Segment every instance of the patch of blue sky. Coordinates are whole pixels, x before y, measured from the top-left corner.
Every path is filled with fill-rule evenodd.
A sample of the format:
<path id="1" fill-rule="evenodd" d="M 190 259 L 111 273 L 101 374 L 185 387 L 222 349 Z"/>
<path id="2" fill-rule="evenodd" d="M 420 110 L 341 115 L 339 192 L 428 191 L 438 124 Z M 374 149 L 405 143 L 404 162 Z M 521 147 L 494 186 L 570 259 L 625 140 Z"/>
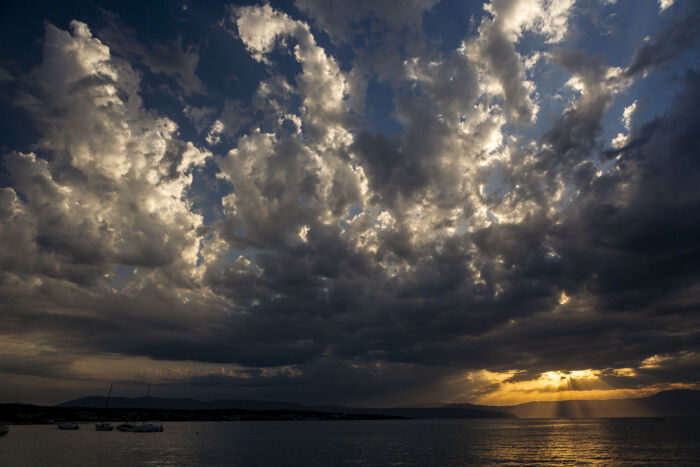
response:
<path id="1" fill-rule="evenodd" d="M 579 94 L 571 88 L 565 85 L 570 76 L 565 70 L 558 66 L 541 59 L 534 66 L 528 79 L 534 82 L 536 89 L 536 99 L 538 110 L 535 122 L 530 125 L 519 126 L 517 129 L 520 134 L 532 139 L 538 139 L 550 129 L 554 121 L 561 117 L 563 112 Z"/>
<path id="2" fill-rule="evenodd" d="M 39 139 L 39 133 L 33 125 L 33 121 L 25 110 L 13 105 L 12 99 L 13 93 L 7 90 L 13 84 L 0 82 L 0 107 L 4 109 L 12 109 L 12 118 L 3 118 L 3 123 L 0 127 L 0 154 L 4 154 L 14 150 L 25 152 L 31 151 L 33 143 Z M 4 184 L 4 169 L 0 168 L 0 186 L 8 186 Z M 38 152 L 37 148 L 33 148 L 34 152 Z"/>
<path id="3" fill-rule="evenodd" d="M 221 98 L 248 101 L 255 91 L 260 81 L 267 73 L 265 65 L 256 61 L 252 58 L 242 42 L 225 29 L 212 26 L 209 31 L 202 31 L 202 35 L 212 36 L 199 44 L 199 61 L 196 71 L 206 88 L 206 96 L 194 95 L 187 98 L 192 105 L 201 105 L 222 104 Z"/>
<path id="4" fill-rule="evenodd" d="M 394 94 L 392 88 L 387 84 L 377 80 L 376 75 L 368 81 L 366 94 L 365 109 L 365 113 L 364 117 L 373 132 L 382 134 L 388 136 L 403 132 L 402 126 L 394 117 L 395 106 L 394 99 Z"/>
<path id="5" fill-rule="evenodd" d="M 665 113 L 674 103 L 675 97 L 683 90 L 686 73 L 690 70 L 700 71 L 697 65 L 699 61 L 700 48 L 696 47 L 683 56 L 668 64 L 650 72 L 645 76 L 639 76 L 626 92 L 619 94 L 602 120 L 604 142 L 609 146 L 611 140 L 619 133 L 627 134 L 628 132 L 624 127 L 622 119 L 625 108 L 638 101 L 631 120 L 632 127 L 638 127 Z"/>
<path id="6" fill-rule="evenodd" d="M 658 12 L 658 3 L 654 0 L 621 0 L 598 11 L 599 4 L 594 8 L 576 7 L 575 12 L 569 19 L 569 32 L 562 46 L 581 50 L 594 56 L 607 66 L 618 66 L 623 68 L 628 65 L 636 49 L 640 46 L 647 35 L 653 36 L 662 25 Z"/>
<path id="7" fill-rule="evenodd" d="M 208 224 L 224 218 L 223 209 L 221 202 L 222 198 L 234 191 L 233 185 L 228 181 L 222 178 L 219 178 L 215 175 L 220 171 L 217 163 L 212 160 L 208 160 L 202 168 L 193 171 L 193 176 L 191 185 L 187 192 L 187 197 L 191 203 L 191 210 L 196 213 L 202 215 L 204 224 Z"/>
<path id="8" fill-rule="evenodd" d="M 0 106 L 4 109 L 11 109 L 12 118 L 4 118 L 0 130 L 0 152 L 4 153 L 15 150 L 25 152 L 33 151 L 32 145 L 39 139 L 39 135 L 26 111 L 16 104 L 14 88 L 18 85 L 18 77 L 27 75 L 36 64 L 41 62 L 43 51 L 43 42 L 38 39 L 43 37 L 46 21 L 66 30 L 71 19 L 87 20 L 98 14 L 95 5 L 83 5 L 79 8 L 71 9 L 65 8 L 62 2 L 47 1 L 41 2 L 0 2 L 0 39 L 4 45 L 0 50 L 0 66 L 14 78 L 12 80 L 0 81 Z M 0 173 L 0 183 L 5 183 L 2 173 Z M 21 48 L 10 44 L 22 44 Z M 41 15 L 34 14 L 41 10 Z"/>
<path id="9" fill-rule="evenodd" d="M 657 31 L 668 21 L 658 14 L 658 3 L 654 1 L 633 1 L 621 0 L 616 4 L 607 6 L 601 12 L 578 7 L 570 18 L 569 33 L 562 43 L 554 46 L 583 51 L 599 60 L 605 66 L 625 68 L 630 64 L 636 50 L 644 45 L 646 39 L 653 39 Z M 677 79 L 697 61 L 697 48 L 659 70 L 652 71 L 647 77 L 638 76 L 630 88 L 616 95 L 603 117 L 601 141 L 604 147 L 609 147 L 612 139 L 619 133 L 627 134 L 622 122 L 623 110 L 637 100 L 638 104 L 632 120 L 637 125 L 662 113 L 671 103 L 681 86 L 682 79 Z M 529 78 L 536 83 L 539 108 L 537 121 L 530 127 L 519 128 L 505 127 L 506 133 L 518 133 L 529 138 L 538 139 L 551 128 L 552 123 L 560 117 L 565 108 L 578 98 L 578 92 L 565 85 L 570 75 L 564 70 L 541 59 L 533 69 Z M 534 50 L 545 50 L 553 48 L 537 35 L 526 33 L 515 47 L 523 56 L 527 56 Z M 597 155 L 592 155 L 591 160 L 597 163 Z"/>
<path id="10" fill-rule="evenodd" d="M 361 206 L 354 204 L 348 208 L 348 214 L 346 218 L 338 222 L 342 229 L 346 229 L 348 221 L 350 221 L 360 214 L 364 211 Z"/>
<path id="11" fill-rule="evenodd" d="M 268 252 L 268 250 L 262 250 L 251 247 L 244 250 L 238 249 L 230 248 L 222 255 L 217 258 L 225 264 L 232 265 L 236 263 L 240 257 L 242 257 L 250 261 L 249 267 L 255 267 L 255 263 L 257 254 L 260 253 Z M 197 255 L 197 266 L 200 266 L 204 258 L 202 256 L 200 251 Z"/>
<path id="12" fill-rule="evenodd" d="M 659 28 L 661 24 L 658 19 L 656 2 L 650 1 L 634 2 L 635 8 L 630 8 L 630 2 L 621 1 L 617 4 L 604 7 L 603 12 L 579 6 L 575 8 L 569 20 L 569 30 L 565 40 L 558 44 L 548 44 L 545 37 L 531 32 L 524 33 L 516 45 L 516 50 L 525 58 L 538 51 L 550 51 L 558 47 L 575 50 L 580 50 L 599 60 L 606 66 L 626 67 L 630 62 L 635 51 L 642 43 L 648 33 Z M 566 71 L 540 58 L 528 77 L 536 84 L 539 108 L 538 117 L 534 125 L 528 129 L 523 129 L 526 136 L 537 137 L 545 133 L 562 113 L 577 97 L 578 93 L 565 85 L 570 76 Z"/>
<path id="13" fill-rule="evenodd" d="M 442 52 L 449 53 L 459 48 L 464 39 L 476 33 L 476 29 L 484 13 L 483 2 L 469 2 L 462 0 L 442 0 L 431 9 L 423 14 L 423 28 L 427 37 L 433 41 Z"/>
<path id="14" fill-rule="evenodd" d="M 134 274 L 137 269 L 130 265 L 117 264 L 114 272 L 110 278 L 110 285 L 113 290 L 120 291 L 124 288 L 129 280 Z"/>
<path id="15" fill-rule="evenodd" d="M 363 212 L 363 210 L 361 206 L 354 204 L 349 207 L 349 214 L 351 219 Z"/>
<path id="16" fill-rule="evenodd" d="M 302 66 L 297 60 L 293 53 L 294 49 L 298 42 L 292 37 L 287 37 L 282 41 L 278 41 L 277 46 L 265 55 L 268 60 L 268 74 L 273 75 L 279 75 L 284 77 L 287 82 L 293 86 L 297 85 L 297 76 L 302 73 Z"/>
<path id="17" fill-rule="evenodd" d="M 271 251 L 264 249 L 260 249 L 253 247 L 249 247 L 244 249 L 229 248 L 226 252 L 221 258 L 225 264 L 234 264 L 242 257 L 250 261 L 249 268 L 257 268 L 256 261 L 258 254 L 271 253 Z"/>
<path id="18" fill-rule="evenodd" d="M 351 45 L 343 43 L 339 41 L 333 41 L 326 31 L 321 28 L 317 27 L 316 23 L 305 17 L 301 17 L 300 20 L 308 24 L 315 41 L 323 49 L 326 54 L 334 59 L 342 72 L 349 72 L 353 67 L 353 61 L 356 55 L 354 49 Z"/>
<path id="19" fill-rule="evenodd" d="M 525 58 L 536 52 L 541 52 L 549 50 L 557 45 L 546 43 L 546 37 L 541 34 L 528 30 L 521 33 L 514 45 L 516 50 L 521 56 Z"/>
<path id="20" fill-rule="evenodd" d="M 502 172 L 499 167 L 497 167 L 490 171 L 487 183 L 482 187 L 481 192 L 483 196 L 492 198 L 495 197 L 500 199 L 508 193 L 512 187 L 504 180 Z"/>

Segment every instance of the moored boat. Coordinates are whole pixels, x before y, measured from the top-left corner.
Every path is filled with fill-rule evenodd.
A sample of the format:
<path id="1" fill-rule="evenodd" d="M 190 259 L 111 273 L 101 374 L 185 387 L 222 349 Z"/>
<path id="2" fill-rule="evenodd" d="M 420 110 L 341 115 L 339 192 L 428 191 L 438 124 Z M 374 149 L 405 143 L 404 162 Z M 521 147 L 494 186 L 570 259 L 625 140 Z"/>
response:
<path id="1" fill-rule="evenodd" d="M 4 436 L 5 435 L 9 432 L 9 428 L 8 427 L 4 425 L 0 425 L 0 436 Z"/>
<path id="2" fill-rule="evenodd" d="M 95 425 L 95 430 L 98 431 L 111 431 L 113 430 L 113 426 L 111 424 L 104 422 L 102 422 Z M 105 411 L 108 407 L 109 401 L 111 397 L 112 387 L 113 389 L 113 383 L 111 383 L 109 389 L 106 402 L 105 403 Z"/>
<path id="3" fill-rule="evenodd" d="M 158 425 L 150 423 L 142 422 L 139 426 L 131 423 L 123 423 L 117 426 L 117 430 L 123 432 L 135 432 L 140 433 L 159 432 L 163 432 L 163 424 Z M 142 409 L 146 407 L 150 393 L 151 385 L 149 384 L 147 392 L 141 407 Z"/>
<path id="4" fill-rule="evenodd" d="M 148 423 L 144 423 L 144 424 L 134 426 L 132 431 L 135 432 L 139 432 L 143 433 L 146 432 L 163 432 L 163 425 L 157 425 Z"/>
<path id="5" fill-rule="evenodd" d="M 123 432 L 134 432 L 138 433 L 159 432 L 163 432 L 163 424 L 158 425 L 149 423 L 143 423 L 139 425 L 136 425 L 124 423 L 117 426 L 117 430 Z"/>
<path id="6" fill-rule="evenodd" d="M 98 431 L 112 431 L 114 427 L 111 424 L 107 423 L 99 423 L 95 425 L 95 430 Z"/>
<path id="7" fill-rule="evenodd" d="M 67 422 L 62 422 L 64 423 L 58 423 L 57 426 L 59 430 L 75 430 L 79 429 L 79 425 Z"/>

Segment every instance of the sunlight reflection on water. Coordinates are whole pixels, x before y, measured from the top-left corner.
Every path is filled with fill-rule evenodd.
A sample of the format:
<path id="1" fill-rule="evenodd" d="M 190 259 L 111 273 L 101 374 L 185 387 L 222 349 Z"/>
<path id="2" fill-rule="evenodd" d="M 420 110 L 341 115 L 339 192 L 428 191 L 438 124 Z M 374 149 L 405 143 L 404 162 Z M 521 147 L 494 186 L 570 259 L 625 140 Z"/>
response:
<path id="1" fill-rule="evenodd" d="M 403 465 L 428 466 L 497 464 L 502 465 L 693 465 L 700 456 L 700 443 L 696 435 L 700 430 L 700 419 L 672 419 L 662 422 L 645 419 L 610 419 L 606 420 L 462 420 L 302 422 L 168 422 L 164 433 L 145 433 L 95 432 L 92 425 L 82 425 L 80 430 L 72 432 L 60 431 L 51 426 L 12 426 L 10 434 L 0 440 L 0 465 L 34 466 L 49 465 L 175 465 Z"/>

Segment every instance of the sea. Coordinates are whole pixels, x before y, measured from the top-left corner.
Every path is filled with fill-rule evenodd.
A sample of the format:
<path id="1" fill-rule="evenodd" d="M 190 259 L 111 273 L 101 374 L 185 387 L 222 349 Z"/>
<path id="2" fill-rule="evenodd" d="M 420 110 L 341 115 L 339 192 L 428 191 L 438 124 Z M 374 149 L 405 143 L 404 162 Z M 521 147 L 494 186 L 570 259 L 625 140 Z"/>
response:
<path id="1" fill-rule="evenodd" d="M 163 433 L 95 432 L 93 424 L 81 424 L 77 431 L 61 431 L 50 425 L 11 425 L 9 434 L 0 438 L 0 466 L 345 466 L 449 466 L 472 465 L 675 465 L 700 465 L 700 419 L 656 419 L 628 418 L 559 420 L 547 419 L 315 421 L 166 422 Z"/>

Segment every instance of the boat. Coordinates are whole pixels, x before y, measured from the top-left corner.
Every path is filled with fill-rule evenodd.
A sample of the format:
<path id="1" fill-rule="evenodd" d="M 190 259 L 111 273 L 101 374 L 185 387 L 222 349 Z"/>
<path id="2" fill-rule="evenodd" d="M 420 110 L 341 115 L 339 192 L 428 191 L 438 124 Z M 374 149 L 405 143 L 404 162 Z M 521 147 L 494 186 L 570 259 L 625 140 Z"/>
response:
<path id="1" fill-rule="evenodd" d="M 98 431 L 111 431 L 113 430 L 113 426 L 109 423 L 103 422 L 95 424 L 95 430 Z M 111 395 L 113 384 L 114 383 L 111 383 L 109 389 L 107 399 L 105 405 L 105 410 L 107 409 Z"/>
<path id="2" fill-rule="evenodd" d="M 9 432 L 9 428 L 8 427 L 4 425 L 0 425 L 0 436 L 4 436 L 5 435 Z"/>
<path id="3" fill-rule="evenodd" d="M 162 424 L 158 425 L 147 423 L 142 423 L 144 424 L 134 426 L 133 430 L 131 431 L 136 432 L 142 432 L 140 433 L 149 432 L 163 432 L 163 426 Z"/>
<path id="4" fill-rule="evenodd" d="M 58 423 L 57 426 L 59 430 L 76 430 L 80 428 L 77 424 L 66 422 L 62 422 L 64 423 Z"/>
<path id="5" fill-rule="evenodd" d="M 158 425 L 149 423 L 143 423 L 139 425 L 125 423 L 117 426 L 117 430 L 123 432 L 134 432 L 138 433 L 157 432 L 163 432 L 163 424 Z"/>
<path id="6" fill-rule="evenodd" d="M 123 432 L 147 433 L 152 432 L 163 432 L 163 425 L 161 424 L 158 425 L 144 422 L 139 425 L 135 425 L 130 423 L 124 423 L 117 426 L 117 430 Z M 150 394 L 151 385 L 149 383 L 148 389 L 141 408 L 145 408 Z"/>

